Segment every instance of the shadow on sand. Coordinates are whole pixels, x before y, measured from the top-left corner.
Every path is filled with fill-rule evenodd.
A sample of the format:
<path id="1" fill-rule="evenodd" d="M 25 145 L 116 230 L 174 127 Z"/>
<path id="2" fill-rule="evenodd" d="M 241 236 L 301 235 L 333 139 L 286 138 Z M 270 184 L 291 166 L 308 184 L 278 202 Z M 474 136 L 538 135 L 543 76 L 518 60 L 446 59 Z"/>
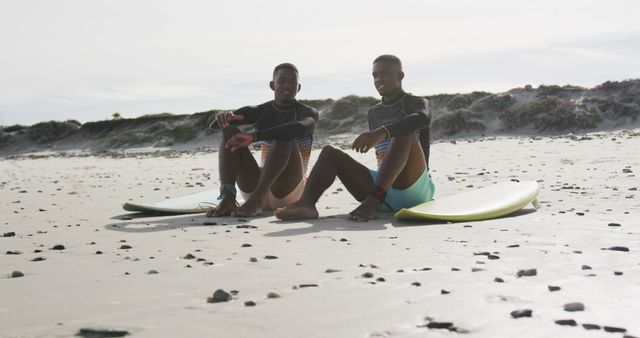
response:
<path id="1" fill-rule="evenodd" d="M 130 213 L 112 217 L 113 220 L 119 220 L 123 222 L 116 222 L 105 225 L 106 230 L 134 233 L 144 233 L 171 230 L 192 227 L 213 227 L 260 228 L 260 226 L 250 224 L 252 220 L 259 219 L 274 218 L 266 212 L 263 216 L 251 218 L 223 217 L 215 218 L 208 218 L 202 214 L 177 215 L 150 213 Z M 355 222 L 347 219 L 347 215 L 338 215 L 319 218 L 314 220 L 300 221 L 281 221 L 274 219 L 268 221 L 268 227 L 281 226 L 281 230 L 264 233 L 265 237 L 280 237 L 295 236 L 328 231 L 378 231 L 385 230 L 389 227 L 406 227 L 440 225 L 454 223 L 476 223 L 474 222 L 452 222 L 436 220 L 420 220 L 408 221 L 395 219 L 391 214 L 381 214 L 379 218 L 365 222 Z M 536 209 L 522 209 L 497 219 L 507 219 L 520 217 L 536 212 Z"/>

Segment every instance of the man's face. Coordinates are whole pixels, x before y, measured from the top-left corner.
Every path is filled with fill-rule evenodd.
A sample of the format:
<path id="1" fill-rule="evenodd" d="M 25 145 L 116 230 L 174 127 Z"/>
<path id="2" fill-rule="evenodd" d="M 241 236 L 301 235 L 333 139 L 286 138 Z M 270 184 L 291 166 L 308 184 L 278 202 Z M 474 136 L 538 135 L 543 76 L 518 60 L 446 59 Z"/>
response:
<path id="1" fill-rule="evenodd" d="M 275 74 L 272 82 L 271 87 L 274 91 L 274 96 L 276 100 L 289 101 L 295 99 L 295 97 L 300 88 L 298 81 L 298 75 L 294 70 L 286 68 L 278 70 Z"/>
<path id="2" fill-rule="evenodd" d="M 404 75 L 399 66 L 386 62 L 378 62 L 373 64 L 373 69 L 372 73 L 375 87 L 379 94 L 384 97 L 397 92 L 401 89 L 401 82 Z"/>

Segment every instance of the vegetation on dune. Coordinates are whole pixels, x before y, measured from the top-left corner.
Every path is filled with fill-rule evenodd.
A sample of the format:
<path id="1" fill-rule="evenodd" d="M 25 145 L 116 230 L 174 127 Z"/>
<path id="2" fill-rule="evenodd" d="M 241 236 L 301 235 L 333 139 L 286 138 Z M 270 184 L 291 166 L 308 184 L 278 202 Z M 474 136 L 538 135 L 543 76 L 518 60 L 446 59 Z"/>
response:
<path id="1" fill-rule="evenodd" d="M 512 95 L 508 94 L 501 95 L 490 95 L 482 98 L 478 100 L 471 104 L 469 108 L 476 111 L 489 112 L 503 112 L 509 108 L 514 105 L 515 101 Z"/>
<path id="2" fill-rule="evenodd" d="M 595 128 L 598 123 L 602 121 L 602 117 L 595 110 L 588 110 L 583 107 L 561 99 L 555 96 L 548 96 L 505 112 L 501 116 L 501 125 L 506 130 L 512 130 L 532 128 L 539 132 L 548 131 L 564 131 L 572 129 L 584 129 Z"/>
<path id="3" fill-rule="evenodd" d="M 17 124 L 15 125 L 8 126 L 6 127 L 2 127 L 1 130 L 6 133 L 10 133 L 15 132 L 25 131 L 29 127 Z"/>
<path id="4" fill-rule="evenodd" d="M 470 109 L 464 108 L 446 112 L 434 118 L 431 127 L 434 133 L 440 132 L 449 136 L 464 132 L 477 131 L 482 131 L 486 129 L 486 127 L 480 120 L 484 117 L 482 113 L 474 111 Z"/>
<path id="5" fill-rule="evenodd" d="M 351 132 L 354 128 L 359 130 L 367 128 L 367 112 L 370 107 L 381 101 L 372 97 L 361 97 L 350 95 L 335 101 L 331 110 L 321 115 L 317 125 L 318 129 L 334 133 Z"/>
<path id="6" fill-rule="evenodd" d="M 76 132 L 81 126 L 79 122 L 74 120 L 69 120 L 64 122 L 55 121 L 43 122 L 30 126 L 27 131 L 27 137 L 35 142 L 35 143 L 40 144 L 48 143 L 60 140 Z"/>

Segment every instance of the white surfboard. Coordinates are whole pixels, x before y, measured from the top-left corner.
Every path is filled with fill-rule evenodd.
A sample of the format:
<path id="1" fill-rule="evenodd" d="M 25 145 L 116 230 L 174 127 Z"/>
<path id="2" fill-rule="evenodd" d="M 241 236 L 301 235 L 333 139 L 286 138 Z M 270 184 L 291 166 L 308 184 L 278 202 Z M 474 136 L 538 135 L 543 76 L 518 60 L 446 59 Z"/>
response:
<path id="1" fill-rule="evenodd" d="M 413 220 L 434 220 L 457 221 L 477 221 L 495 218 L 507 215 L 524 207 L 529 203 L 533 203 L 534 207 L 538 208 L 537 197 L 540 189 L 536 181 L 527 181 L 515 182 L 511 181 L 499 183 L 486 187 L 436 199 L 407 209 L 402 209 L 395 214 L 395 218 Z"/>
<path id="2" fill-rule="evenodd" d="M 170 213 L 177 214 L 202 213 L 211 207 L 215 207 L 217 202 L 218 190 L 210 190 L 184 196 L 178 197 L 150 203 L 134 203 L 128 202 L 123 205 L 123 209 L 127 211 L 147 212 Z"/>

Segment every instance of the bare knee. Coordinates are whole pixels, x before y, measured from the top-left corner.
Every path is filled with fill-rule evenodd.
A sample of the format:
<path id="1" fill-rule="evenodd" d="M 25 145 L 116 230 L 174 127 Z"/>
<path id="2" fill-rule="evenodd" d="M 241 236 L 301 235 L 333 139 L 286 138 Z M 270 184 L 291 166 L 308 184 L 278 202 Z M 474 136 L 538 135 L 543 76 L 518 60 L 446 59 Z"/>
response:
<path id="1" fill-rule="evenodd" d="M 335 158 L 341 155 L 342 151 L 330 145 L 325 145 L 323 147 L 319 156 L 320 156 L 324 158 Z"/>

